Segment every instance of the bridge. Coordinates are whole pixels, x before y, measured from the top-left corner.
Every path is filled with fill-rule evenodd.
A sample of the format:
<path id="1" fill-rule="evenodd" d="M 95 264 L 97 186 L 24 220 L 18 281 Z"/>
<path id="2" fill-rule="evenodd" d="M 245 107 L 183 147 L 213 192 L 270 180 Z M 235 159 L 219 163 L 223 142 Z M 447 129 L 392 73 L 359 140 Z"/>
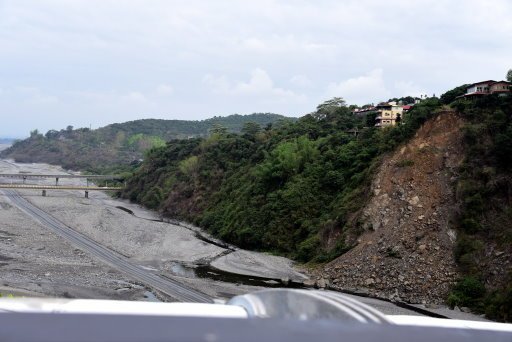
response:
<path id="1" fill-rule="evenodd" d="M 56 181 L 56 185 L 58 185 L 59 179 L 73 178 L 78 179 L 86 179 L 88 185 L 89 180 L 97 179 L 108 180 L 112 180 L 121 179 L 121 177 L 114 175 L 82 175 L 64 174 L 60 175 L 54 174 L 43 174 L 21 173 L 14 174 L 0 174 L 0 178 L 11 178 L 22 179 L 24 184 L 27 179 L 32 178 L 40 179 L 43 178 L 54 178 Z"/>
<path id="2" fill-rule="evenodd" d="M 80 190 L 85 191 L 85 198 L 88 198 L 89 191 L 119 191 L 123 189 L 123 187 L 116 187 L 108 186 L 104 187 L 94 186 L 64 186 L 42 185 L 38 185 L 16 184 L 0 184 L 0 189 L 5 189 L 28 190 L 42 190 L 42 196 L 46 196 L 46 190 Z"/>
<path id="3" fill-rule="evenodd" d="M 89 186 L 89 179 L 116 180 L 121 179 L 121 177 L 113 175 L 78 175 L 64 174 L 60 175 L 52 174 L 39 174 L 19 173 L 17 174 L 0 174 L 0 178 L 14 178 L 23 180 L 23 184 L 4 184 L 0 183 L 0 189 L 33 190 L 42 190 L 42 196 L 46 196 L 48 190 L 74 190 L 85 191 L 85 197 L 88 198 L 89 191 L 119 191 L 123 189 L 123 187 L 115 186 L 108 186 L 108 183 L 104 186 Z M 87 179 L 87 186 L 75 185 L 59 185 L 58 183 L 60 178 L 64 178 Z M 25 184 L 25 181 L 30 178 L 38 178 L 36 179 L 52 178 L 56 179 L 55 185 Z"/>

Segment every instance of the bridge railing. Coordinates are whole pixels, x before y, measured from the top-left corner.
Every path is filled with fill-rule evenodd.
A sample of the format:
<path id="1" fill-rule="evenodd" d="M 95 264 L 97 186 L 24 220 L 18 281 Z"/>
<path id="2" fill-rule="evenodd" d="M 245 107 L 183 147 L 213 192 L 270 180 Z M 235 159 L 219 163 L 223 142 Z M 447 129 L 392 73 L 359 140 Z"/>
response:
<path id="1" fill-rule="evenodd" d="M 23 184 L 4 184 L 0 183 L 0 189 L 10 189 L 23 190 L 21 189 L 30 190 L 42 190 L 42 195 L 46 196 L 48 190 L 81 190 L 85 191 L 85 197 L 88 198 L 89 191 L 119 191 L 123 189 L 123 187 L 115 186 L 108 186 L 108 182 L 103 186 L 89 186 L 89 180 L 95 180 L 99 179 L 104 180 L 121 180 L 121 176 L 111 175 L 78 175 L 64 174 L 60 175 L 54 174 L 41 174 L 20 173 L 16 174 L 0 174 L 0 178 L 15 178 L 23 180 Z M 68 179 L 72 178 L 81 179 L 86 179 L 86 186 L 78 185 L 59 185 L 59 178 L 64 178 Z M 33 178 L 55 178 L 55 185 L 33 184 L 26 184 L 26 180 Z"/>
<path id="2" fill-rule="evenodd" d="M 122 180 L 123 178 L 119 176 L 115 175 L 84 175 L 62 174 L 44 174 L 22 173 L 18 173 L 14 174 L 8 173 L 0 174 L 0 178 L 13 178 L 22 179 L 25 185 L 26 180 L 30 178 L 50 178 L 55 179 L 55 185 L 59 185 L 59 179 L 86 179 L 87 185 L 89 185 L 89 180 L 95 180 L 99 179 L 104 180 Z"/>

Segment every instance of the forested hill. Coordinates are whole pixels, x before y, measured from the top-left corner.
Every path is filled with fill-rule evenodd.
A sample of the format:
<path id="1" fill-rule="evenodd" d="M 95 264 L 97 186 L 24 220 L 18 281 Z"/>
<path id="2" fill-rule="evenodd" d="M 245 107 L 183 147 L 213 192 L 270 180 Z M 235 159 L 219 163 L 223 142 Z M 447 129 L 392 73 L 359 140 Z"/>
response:
<path id="1" fill-rule="evenodd" d="M 32 131 L 30 137 L 24 140 L 16 142 L 12 147 L 0 153 L 0 157 L 14 159 L 19 162 L 42 162 L 60 165 L 66 168 L 97 172 L 114 168 L 122 169 L 127 165 L 142 158 L 146 150 L 153 147 L 164 146 L 166 141 L 178 139 L 188 139 L 196 137 L 207 137 L 211 130 L 223 130 L 227 132 L 238 133 L 247 125 L 255 125 L 259 128 L 263 128 L 273 124 L 278 125 L 283 122 L 297 120 L 276 114 L 266 113 L 256 113 L 248 115 L 232 115 L 224 117 L 217 116 L 206 120 L 199 121 L 177 120 L 145 119 L 113 124 L 93 130 L 86 128 L 75 129 L 71 126 L 61 130 L 50 130 L 43 135 L 36 130 Z"/>
<path id="2" fill-rule="evenodd" d="M 225 240 L 246 248 L 277 253 L 305 262 L 323 263 L 353 251 L 362 233 L 379 228 L 368 224 L 363 210 L 375 194 L 370 187 L 386 156 L 401 152 L 420 127 L 434 127 L 442 132 L 431 132 L 443 136 L 444 125 L 431 125 L 441 119 L 439 112 L 455 113 L 463 123 L 456 146 L 462 146 L 463 164 L 439 172 L 451 173 L 448 179 L 456 198 L 439 202 L 435 209 L 454 216 L 446 220 L 453 237 L 450 247 L 442 251 L 459 268 L 444 298 L 451 305 L 466 306 L 494 318 L 512 320 L 512 163 L 512 97 L 487 96 L 478 100 L 457 99 L 461 89 L 457 88 L 438 98 L 430 98 L 413 107 L 398 126 L 380 129 L 374 127 L 374 116 L 357 116 L 341 101 L 330 102 L 319 106 L 318 110 L 293 122 L 263 130 L 255 127 L 240 134 L 219 131 L 206 138 L 174 141 L 149 151 L 143 163 L 129 180 L 122 196 L 151 208 L 160 210 L 164 215 L 193 222 Z M 381 245 L 384 235 L 358 248 L 364 250 L 374 245 L 377 251 L 366 259 L 365 263 L 391 263 L 414 274 L 422 261 L 429 260 L 428 248 L 436 243 L 426 235 L 419 235 L 412 246 L 405 245 L 398 232 L 385 237 L 387 245 Z M 410 160 L 401 160 L 390 165 L 397 174 L 408 168 L 412 175 L 423 171 Z M 353 270 L 349 267 L 340 269 L 335 279 L 323 272 L 325 278 L 343 287 L 345 271 L 364 272 L 361 267 Z M 377 286 L 374 271 L 358 276 L 365 281 L 361 286 Z M 416 156 L 440 153 L 435 144 L 427 144 Z M 415 288 L 417 298 L 430 298 L 431 294 L 422 292 L 422 277 Z M 437 219 L 433 215 L 412 218 L 427 225 Z M 409 215 L 410 204 L 403 200 L 399 211 L 400 215 Z M 410 248 L 411 258 L 402 259 L 401 248 Z M 410 291 L 410 287 L 397 283 L 393 290 Z M 457 211 L 445 205 L 454 200 Z M 400 200 L 400 192 L 388 194 Z M 378 215 L 389 215 L 386 207 Z M 414 226 L 403 226 L 404 229 L 414 230 Z M 397 279 L 397 274 L 390 274 L 391 279 Z M 398 184 L 405 187 L 412 183 Z M 431 263 L 430 268 L 440 267 Z M 443 194 L 434 194 L 435 199 Z"/>
<path id="3" fill-rule="evenodd" d="M 218 116 L 209 119 L 198 121 L 178 120 L 145 119 L 113 124 L 98 129 L 98 131 L 115 132 L 123 132 L 129 136 L 137 134 L 143 134 L 147 136 L 157 136 L 165 140 L 184 139 L 192 137 L 206 137 L 211 129 L 217 126 L 223 126 L 228 132 L 239 133 L 245 124 L 251 122 L 263 127 L 281 120 L 295 120 L 295 118 L 285 117 L 277 114 L 265 113 L 255 113 L 248 115 L 242 115 L 236 114 L 224 117 Z"/>

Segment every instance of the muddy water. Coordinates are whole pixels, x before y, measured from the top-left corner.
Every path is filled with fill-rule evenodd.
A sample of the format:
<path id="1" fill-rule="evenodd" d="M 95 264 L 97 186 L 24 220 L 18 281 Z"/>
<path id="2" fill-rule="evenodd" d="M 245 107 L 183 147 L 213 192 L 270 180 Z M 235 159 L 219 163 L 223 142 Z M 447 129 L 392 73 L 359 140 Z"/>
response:
<path id="1" fill-rule="evenodd" d="M 303 288 L 303 284 L 297 282 L 270 278 L 251 276 L 227 272 L 208 265 L 194 265 L 192 266 L 177 262 L 172 262 L 168 264 L 168 271 L 173 275 L 188 278 L 195 278 L 208 279 L 230 283 L 254 286 L 267 287 L 274 287 Z"/>

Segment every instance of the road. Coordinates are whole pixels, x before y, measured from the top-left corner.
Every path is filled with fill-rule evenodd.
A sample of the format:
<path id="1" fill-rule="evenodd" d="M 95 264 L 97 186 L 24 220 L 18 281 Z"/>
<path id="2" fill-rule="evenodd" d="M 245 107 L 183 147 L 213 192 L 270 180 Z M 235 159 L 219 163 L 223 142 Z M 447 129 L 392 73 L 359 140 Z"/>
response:
<path id="1" fill-rule="evenodd" d="M 161 277 L 134 264 L 125 257 L 105 247 L 82 234 L 72 229 L 20 196 L 16 191 L 10 190 L 0 190 L 16 206 L 32 218 L 48 229 L 56 233 L 82 250 L 87 252 L 116 269 L 171 297 L 179 301 L 190 302 L 210 303 L 213 302 L 212 298 L 200 292 L 185 286 L 178 282 L 171 279 Z"/>

